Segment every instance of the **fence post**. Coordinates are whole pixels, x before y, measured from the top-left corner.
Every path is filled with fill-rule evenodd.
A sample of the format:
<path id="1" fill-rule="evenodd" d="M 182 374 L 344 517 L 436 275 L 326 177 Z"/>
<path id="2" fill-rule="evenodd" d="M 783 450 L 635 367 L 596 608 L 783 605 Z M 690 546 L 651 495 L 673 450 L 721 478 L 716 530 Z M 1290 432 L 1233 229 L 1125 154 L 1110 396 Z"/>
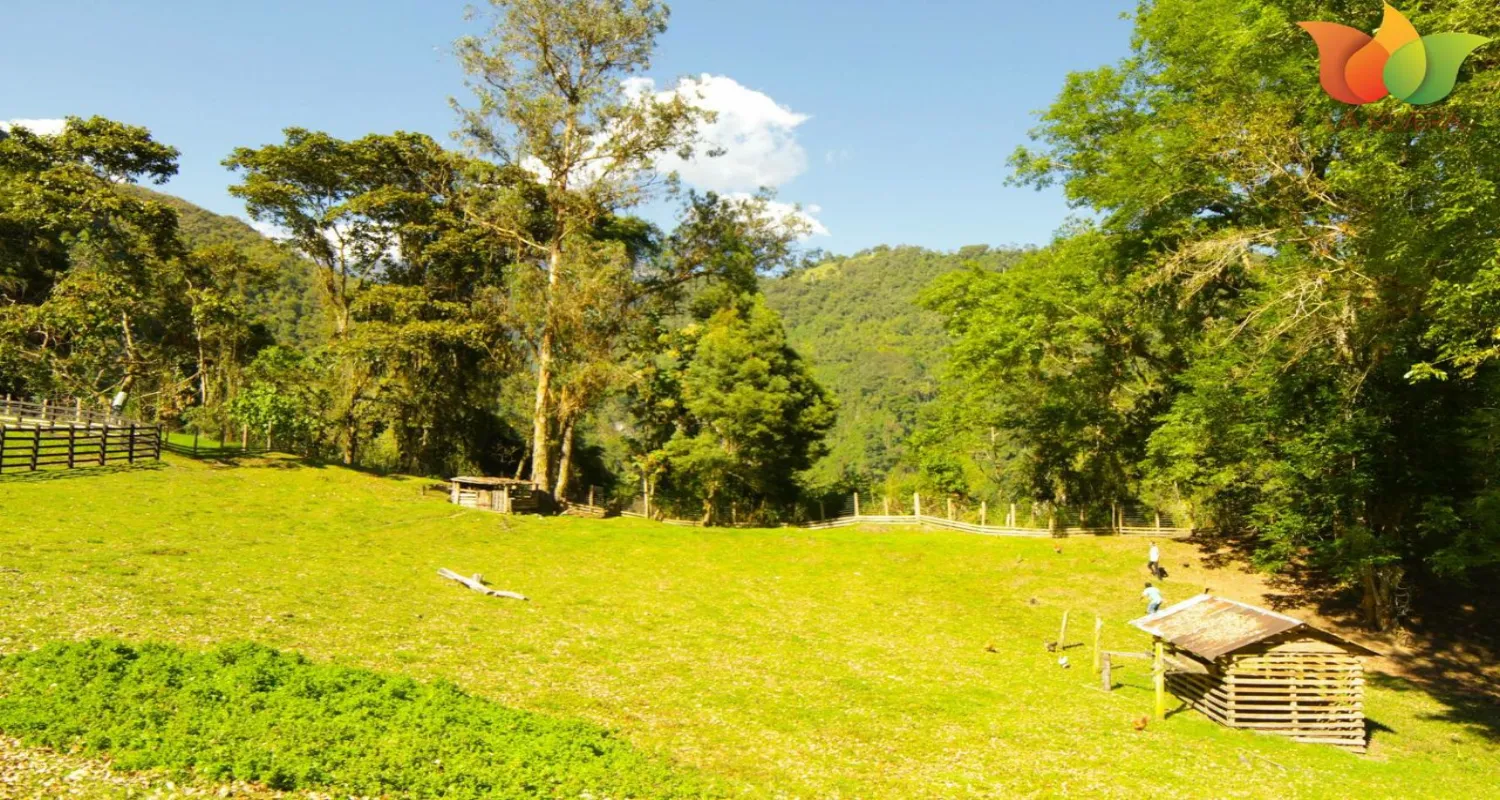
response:
<path id="1" fill-rule="evenodd" d="M 3 474 L 5 463 L 5 445 L 8 434 L 7 429 L 4 423 L 0 423 L 0 474 Z M 7 405 L 8 403 L 8 394 L 7 396 Z"/>
<path id="2" fill-rule="evenodd" d="M 1102 618 L 1096 615 L 1094 630 L 1093 649 L 1093 667 L 1096 674 L 1100 672 L 1101 665 L 1100 652 L 1100 646 L 1102 626 Z"/>
<path id="3" fill-rule="evenodd" d="M 1159 510 L 1155 512 L 1155 529 L 1159 535 L 1161 528 L 1161 523 L 1160 514 Z"/>
<path id="4" fill-rule="evenodd" d="M 154 450 L 154 460 L 160 461 L 162 446 L 164 435 L 162 424 L 158 424 L 156 428 L 156 438 Z"/>
<path id="5" fill-rule="evenodd" d="M 242 424 L 241 450 L 246 450 L 248 447 L 248 423 Z"/>
<path id="6" fill-rule="evenodd" d="M 1165 718 L 1166 703 L 1165 698 L 1165 676 L 1164 649 L 1162 640 L 1159 638 L 1155 640 L 1153 682 L 1155 701 L 1154 706 L 1155 718 L 1160 720 Z"/>
<path id="7" fill-rule="evenodd" d="M 137 434 L 136 423 L 131 423 L 129 427 L 127 463 L 133 464 L 135 460 L 135 451 Z"/>
<path id="8" fill-rule="evenodd" d="M 987 526 L 987 505 L 986 501 L 981 501 L 981 526 Z"/>
<path id="9" fill-rule="evenodd" d="M 890 499 L 888 495 L 883 497 L 883 505 L 884 515 L 888 517 L 890 516 Z"/>
<path id="10" fill-rule="evenodd" d="M 588 492 L 588 505 L 592 507 L 594 504 L 594 491 L 595 487 L 590 484 Z"/>
<path id="11" fill-rule="evenodd" d="M 41 429 L 40 423 L 33 430 L 33 445 L 32 449 L 30 467 L 32 471 L 36 471 L 38 467 L 38 459 L 41 442 Z"/>
<path id="12" fill-rule="evenodd" d="M 68 429 L 69 431 L 68 454 L 68 468 L 72 470 L 75 466 L 76 434 L 76 424 L 70 424 Z"/>
<path id="13" fill-rule="evenodd" d="M 856 518 L 860 516 L 860 510 L 859 495 L 856 491 L 853 495 L 854 509 L 854 515 Z"/>
<path id="14" fill-rule="evenodd" d="M 109 425 L 107 421 L 102 425 L 100 444 L 99 444 L 98 464 L 103 467 L 107 462 L 107 450 L 109 442 Z"/>
<path id="15" fill-rule="evenodd" d="M 946 499 L 947 517 L 950 521 L 954 519 L 953 502 L 951 496 Z"/>
<path id="16" fill-rule="evenodd" d="M 82 414 L 82 398 L 75 398 L 75 423 L 80 423 L 83 421 Z"/>
<path id="17" fill-rule="evenodd" d="M 1009 503 L 1009 518 L 1008 527 L 1018 527 L 1016 503 Z"/>
<path id="18" fill-rule="evenodd" d="M 921 512 L 920 494 L 914 491 L 913 496 L 914 516 L 920 518 Z"/>

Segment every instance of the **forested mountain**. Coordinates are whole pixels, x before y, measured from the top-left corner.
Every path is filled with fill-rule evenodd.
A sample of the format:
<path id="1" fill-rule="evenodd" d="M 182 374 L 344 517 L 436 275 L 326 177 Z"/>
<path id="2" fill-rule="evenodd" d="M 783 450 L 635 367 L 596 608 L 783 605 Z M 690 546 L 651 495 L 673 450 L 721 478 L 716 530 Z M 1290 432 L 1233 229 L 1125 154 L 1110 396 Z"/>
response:
<path id="1" fill-rule="evenodd" d="M 191 248 L 222 246 L 232 247 L 249 259 L 268 268 L 276 277 L 274 287 L 255 296 L 254 316 L 264 321 L 275 341 L 305 348 L 321 339 L 317 289 L 313 282 L 310 263 L 281 247 L 238 217 L 216 214 L 179 197 L 139 186 L 127 184 L 120 188 L 128 193 L 164 204 L 176 211 L 178 230 L 185 244 Z"/>
<path id="2" fill-rule="evenodd" d="M 916 425 L 919 407 L 935 395 L 946 342 L 940 316 L 917 305 L 917 297 L 935 278 L 970 265 L 988 270 L 1001 270 L 1018 258 L 1019 252 L 973 245 L 948 254 L 911 246 L 873 248 L 848 257 L 830 257 L 812 266 L 762 281 L 768 304 L 782 315 L 790 344 L 813 366 L 815 376 L 839 401 L 839 418 L 828 440 L 829 453 L 811 469 L 810 484 L 826 487 L 842 481 L 861 484 L 879 480 L 902 458 L 905 441 Z"/>

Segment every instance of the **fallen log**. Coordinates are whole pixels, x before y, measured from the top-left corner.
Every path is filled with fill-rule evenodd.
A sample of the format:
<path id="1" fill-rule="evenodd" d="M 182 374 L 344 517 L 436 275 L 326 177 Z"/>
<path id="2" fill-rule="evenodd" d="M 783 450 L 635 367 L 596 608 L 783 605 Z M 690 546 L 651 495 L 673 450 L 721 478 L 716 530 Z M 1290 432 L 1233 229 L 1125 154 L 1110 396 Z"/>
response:
<path id="1" fill-rule="evenodd" d="M 481 576 L 477 574 L 471 577 L 467 577 L 445 568 L 441 568 L 437 571 L 441 577 L 458 582 L 473 590 L 490 596 L 510 598 L 524 601 L 529 600 L 526 596 L 513 592 L 494 589 L 487 586 L 483 583 Z"/>

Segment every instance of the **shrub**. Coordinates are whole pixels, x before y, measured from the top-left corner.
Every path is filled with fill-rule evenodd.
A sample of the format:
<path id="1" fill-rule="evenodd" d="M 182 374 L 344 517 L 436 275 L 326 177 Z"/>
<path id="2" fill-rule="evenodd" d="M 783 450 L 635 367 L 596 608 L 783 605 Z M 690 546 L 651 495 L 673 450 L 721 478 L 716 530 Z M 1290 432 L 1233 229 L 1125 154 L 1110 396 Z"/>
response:
<path id="1" fill-rule="evenodd" d="M 31 744 L 109 754 L 119 769 L 160 768 L 209 780 L 245 779 L 280 789 L 325 789 L 360 794 L 455 798 L 586 797 L 683 797 L 703 794 L 699 781 L 639 752 L 597 726 L 515 710 L 464 693 L 449 682 L 424 683 L 360 669 L 322 664 L 256 644 L 234 644 L 198 653 L 163 644 L 130 645 L 106 639 L 77 643 L 53 643 L 37 651 L 0 657 L 0 729 Z"/>

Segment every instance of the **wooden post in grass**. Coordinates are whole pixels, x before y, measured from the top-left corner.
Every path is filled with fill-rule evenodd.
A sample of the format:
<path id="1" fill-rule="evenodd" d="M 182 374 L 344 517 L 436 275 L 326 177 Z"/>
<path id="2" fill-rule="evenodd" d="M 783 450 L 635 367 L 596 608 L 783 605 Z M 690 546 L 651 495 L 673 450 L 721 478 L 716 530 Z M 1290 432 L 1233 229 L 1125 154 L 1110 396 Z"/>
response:
<path id="1" fill-rule="evenodd" d="M 890 499 L 888 495 L 883 497 L 883 508 L 885 516 L 890 516 Z"/>
<path id="2" fill-rule="evenodd" d="M 4 424 L 0 422 L 0 474 L 3 474 L 5 461 L 4 457 L 6 440 L 8 435 L 7 430 Z M 7 405 L 9 401 L 9 397 L 7 394 L 6 399 Z"/>
<path id="3" fill-rule="evenodd" d="M 1094 630 L 1093 649 L 1093 666 L 1096 673 L 1100 671 L 1101 667 L 1100 646 L 1102 626 L 1102 618 L 1096 615 Z"/>
<path id="4" fill-rule="evenodd" d="M 1100 671 L 1102 682 L 1102 688 L 1107 692 L 1112 691 L 1112 662 L 1109 654 L 1105 653 L 1102 658 Z"/>
<path id="5" fill-rule="evenodd" d="M 1164 719 L 1166 706 L 1165 695 L 1165 679 L 1164 646 L 1162 640 L 1158 638 L 1155 643 L 1154 656 L 1154 674 L 1153 678 L 1154 694 L 1154 710 L 1156 719 Z"/>
<path id="6" fill-rule="evenodd" d="M 68 468 L 73 469 L 75 465 L 76 435 L 76 424 L 70 424 L 68 430 L 69 430 L 68 445 Z"/>
<path id="7" fill-rule="evenodd" d="M 1007 525 L 1009 527 L 1017 527 L 1017 512 L 1015 503 L 1009 503 L 1009 515 Z"/>
<path id="8" fill-rule="evenodd" d="M 1066 642 L 1066 632 L 1068 624 L 1069 615 L 1069 611 L 1065 610 L 1062 616 L 1062 620 L 1057 645 L 1059 652 L 1063 649 Z"/>
<path id="9" fill-rule="evenodd" d="M 953 501 L 951 497 L 948 497 L 946 501 L 947 513 L 947 517 L 950 521 L 954 519 Z"/>
<path id="10" fill-rule="evenodd" d="M 1160 534 L 1161 526 L 1161 521 L 1160 512 L 1156 510 L 1155 515 L 1155 528 L 1158 535 Z"/>
<path id="11" fill-rule="evenodd" d="M 75 423 L 82 423 L 83 420 L 82 415 L 82 398 L 75 398 Z"/>
<path id="12" fill-rule="evenodd" d="M 104 466 L 107 462 L 107 449 L 109 441 L 109 425 L 107 421 L 102 425 L 99 446 L 98 462 L 100 466 Z"/>
<path id="13" fill-rule="evenodd" d="M 860 506 L 859 495 L 856 491 L 853 495 L 853 503 L 854 515 L 856 518 L 860 516 Z"/>
<path id="14" fill-rule="evenodd" d="M 129 427 L 128 444 L 127 463 L 133 464 L 135 460 L 135 453 L 137 437 L 137 427 L 135 423 L 131 423 Z"/>
<path id="15" fill-rule="evenodd" d="M 980 526 L 987 526 L 987 506 L 986 501 L 981 501 L 981 506 L 980 513 L 981 519 Z"/>
<path id="16" fill-rule="evenodd" d="M 156 437 L 154 445 L 153 459 L 160 462 L 163 438 L 165 436 L 162 424 L 158 424 L 156 428 Z"/>
<path id="17" fill-rule="evenodd" d="M 248 445 L 248 423 L 242 424 L 241 450 L 247 449 Z"/>
<path id="18" fill-rule="evenodd" d="M 38 467 L 38 457 L 41 445 L 41 429 L 40 424 L 33 430 L 33 445 L 31 455 L 30 467 L 32 471 L 36 471 Z"/>
<path id="19" fill-rule="evenodd" d="M 920 518 L 921 514 L 920 494 L 914 491 L 913 498 L 914 516 Z"/>

